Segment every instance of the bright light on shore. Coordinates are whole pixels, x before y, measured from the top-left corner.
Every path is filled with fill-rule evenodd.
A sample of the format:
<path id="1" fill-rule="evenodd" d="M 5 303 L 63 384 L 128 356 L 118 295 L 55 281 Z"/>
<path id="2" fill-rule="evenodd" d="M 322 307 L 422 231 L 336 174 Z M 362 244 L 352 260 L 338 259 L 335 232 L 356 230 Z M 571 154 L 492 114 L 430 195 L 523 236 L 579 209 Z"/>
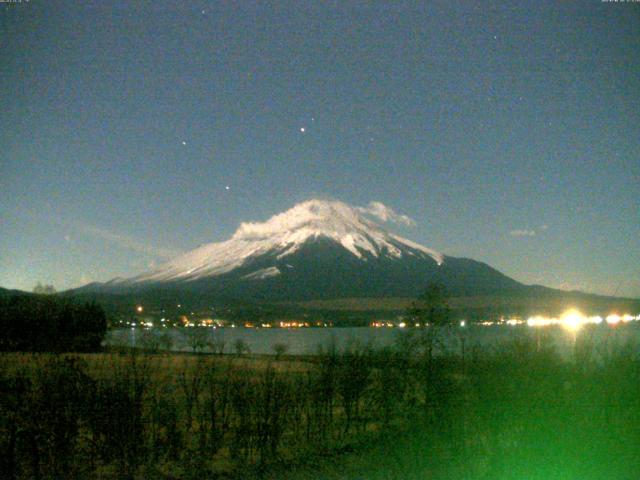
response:
<path id="1" fill-rule="evenodd" d="M 614 325 L 620 322 L 621 321 L 621 317 L 619 315 L 615 314 L 612 314 L 606 317 L 606 322 L 609 324 Z"/>
<path id="2" fill-rule="evenodd" d="M 475 323 L 473 325 L 486 326 L 506 325 L 515 326 L 526 323 L 527 326 L 536 328 L 559 325 L 571 331 L 575 331 L 585 325 L 591 324 L 598 325 L 605 322 L 611 325 L 615 325 L 621 322 L 623 323 L 635 321 L 640 321 L 640 315 L 635 316 L 628 314 L 621 315 L 615 314 L 611 314 L 604 318 L 597 315 L 591 316 L 587 316 L 575 309 L 566 310 L 560 317 L 548 317 L 540 315 L 531 316 L 526 321 L 515 318 L 506 319 L 502 318 L 498 321 L 491 321 L 487 320 Z M 459 325 L 464 327 L 462 320 Z"/>
<path id="3" fill-rule="evenodd" d="M 562 315 L 560 321 L 564 328 L 574 331 L 579 329 L 583 324 L 587 322 L 587 318 L 577 310 L 569 310 Z"/>
<path id="4" fill-rule="evenodd" d="M 542 316 L 538 316 L 534 317 L 530 317 L 527 321 L 527 325 L 531 327 L 538 327 L 551 325 L 555 323 L 554 321 L 555 319 L 540 317 Z"/>
<path id="5" fill-rule="evenodd" d="M 544 327 L 552 325 L 560 325 L 569 330 L 575 331 L 585 325 L 590 324 L 601 324 L 604 319 L 600 316 L 595 316 L 587 317 L 580 312 L 574 309 L 566 311 L 560 318 L 538 316 L 530 317 L 527 321 L 527 325 L 531 327 Z M 611 316 L 607 317 L 607 322 L 611 323 Z"/>

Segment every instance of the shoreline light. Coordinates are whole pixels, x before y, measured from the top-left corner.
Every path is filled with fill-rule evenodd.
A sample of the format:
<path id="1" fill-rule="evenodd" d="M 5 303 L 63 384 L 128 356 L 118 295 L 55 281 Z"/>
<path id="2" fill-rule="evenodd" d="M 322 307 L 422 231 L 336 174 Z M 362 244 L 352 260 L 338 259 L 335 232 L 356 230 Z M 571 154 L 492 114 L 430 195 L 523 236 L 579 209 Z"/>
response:
<path id="1" fill-rule="evenodd" d="M 606 324 L 615 325 L 620 322 L 628 322 L 636 320 L 637 318 L 627 314 L 621 316 L 616 314 L 612 314 L 603 319 L 603 317 L 598 315 L 592 316 L 587 316 L 574 309 L 568 310 L 559 317 L 550 317 L 536 316 L 530 317 L 527 321 L 527 325 L 531 327 L 542 327 L 554 325 L 559 325 L 569 330 L 576 330 L 587 324 L 593 324 L 597 325 L 603 323 L 606 319 Z"/>
<path id="2" fill-rule="evenodd" d="M 564 313 L 561 318 L 560 321 L 563 327 L 569 330 L 575 331 L 581 328 L 588 320 L 585 316 L 578 311 L 573 309 Z"/>
<path id="3" fill-rule="evenodd" d="M 621 317 L 619 315 L 615 314 L 612 314 L 606 317 L 606 322 L 611 325 L 615 325 L 619 323 L 621 321 Z"/>
<path id="4" fill-rule="evenodd" d="M 560 320 L 548 318 L 546 318 L 539 316 L 535 316 L 537 317 L 530 317 L 527 321 L 527 325 L 531 327 L 536 327 L 547 326 L 555 324 Z"/>

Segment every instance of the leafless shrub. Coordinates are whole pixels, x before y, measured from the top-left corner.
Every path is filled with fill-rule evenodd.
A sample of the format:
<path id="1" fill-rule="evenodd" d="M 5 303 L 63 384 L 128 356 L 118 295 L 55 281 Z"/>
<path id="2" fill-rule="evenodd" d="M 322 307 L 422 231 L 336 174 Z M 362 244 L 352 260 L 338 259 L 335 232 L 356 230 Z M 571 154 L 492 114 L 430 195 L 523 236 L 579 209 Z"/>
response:
<path id="1" fill-rule="evenodd" d="M 234 343 L 234 349 L 237 355 L 240 356 L 250 353 L 250 348 L 246 341 L 243 339 L 238 338 Z"/>
<path id="2" fill-rule="evenodd" d="M 286 343 L 274 343 L 276 344 L 272 345 L 272 349 L 275 355 L 275 360 L 280 360 L 284 354 L 288 351 L 289 347 Z"/>
<path id="3" fill-rule="evenodd" d="M 214 335 L 208 342 L 208 347 L 214 354 L 219 355 L 223 355 L 227 343 L 225 339 L 221 337 Z"/>

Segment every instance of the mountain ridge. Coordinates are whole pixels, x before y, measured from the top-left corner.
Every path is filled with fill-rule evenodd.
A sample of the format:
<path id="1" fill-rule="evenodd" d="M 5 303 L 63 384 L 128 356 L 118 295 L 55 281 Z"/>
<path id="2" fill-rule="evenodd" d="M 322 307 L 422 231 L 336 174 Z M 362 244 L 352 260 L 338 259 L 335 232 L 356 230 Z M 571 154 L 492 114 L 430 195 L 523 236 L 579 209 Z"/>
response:
<path id="1" fill-rule="evenodd" d="M 263 222 L 242 223 L 227 241 L 205 244 L 172 260 L 152 271 L 128 278 L 116 278 L 104 283 L 93 283 L 65 293 L 102 297 L 113 303 L 153 302 L 165 305 L 187 303 L 202 305 L 249 303 L 275 304 L 361 298 L 416 298 L 430 282 L 442 283 L 453 298 L 493 297 L 498 305 L 505 298 L 517 299 L 518 303 L 542 305 L 550 299 L 566 298 L 568 303 L 575 302 L 579 295 L 538 285 L 525 285 L 507 276 L 485 263 L 468 258 L 449 256 L 392 233 L 375 221 L 398 218 L 407 225 L 410 220 L 377 203 L 374 209 L 353 207 L 339 201 L 311 199 Z M 600 301 L 596 296 L 584 294 L 584 298 Z"/>
<path id="2" fill-rule="evenodd" d="M 258 256 L 275 254 L 278 260 L 291 255 L 311 240 L 325 237 L 339 244 L 357 258 L 366 261 L 369 256 L 400 258 L 406 250 L 412 255 L 427 255 L 440 265 L 444 260 L 444 255 L 412 241 L 388 232 L 357 209 L 342 202 L 312 199 L 301 203 L 282 213 L 273 216 L 264 223 L 242 223 L 230 239 L 222 242 L 205 244 L 173 259 L 155 270 L 127 279 L 120 280 L 116 279 L 106 282 L 111 284 L 132 285 L 149 282 L 191 281 L 223 275 L 243 266 Z"/>
<path id="3" fill-rule="evenodd" d="M 414 296 L 431 281 L 442 283 L 454 294 L 464 295 L 522 291 L 526 287 L 484 263 L 470 259 L 451 257 L 390 232 L 373 219 L 401 218 L 405 224 L 408 220 L 379 203 L 374 210 L 354 207 L 338 201 L 313 199 L 301 203 L 263 222 L 242 223 L 227 241 L 206 244 L 173 259 L 154 270 L 127 279 L 114 279 L 102 284 L 92 284 L 76 290 L 115 293 L 150 291 L 191 291 L 208 297 L 243 298 L 268 301 L 303 300 L 372 296 Z"/>

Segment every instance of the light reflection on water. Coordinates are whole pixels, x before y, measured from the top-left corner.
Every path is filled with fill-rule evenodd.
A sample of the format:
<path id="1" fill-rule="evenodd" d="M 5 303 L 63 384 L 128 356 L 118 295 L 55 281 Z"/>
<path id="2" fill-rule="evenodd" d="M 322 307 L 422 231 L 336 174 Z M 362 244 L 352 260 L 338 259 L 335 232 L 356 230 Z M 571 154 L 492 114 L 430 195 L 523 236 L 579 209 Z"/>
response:
<path id="1" fill-rule="evenodd" d="M 378 347 L 393 345 L 401 335 L 418 334 L 419 329 L 348 327 L 342 328 L 270 329 L 235 328 L 205 328 L 208 341 L 225 341 L 225 353 L 234 353 L 234 342 L 240 339 L 247 343 L 252 354 L 274 354 L 273 346 L 277 344 L 287 344 L 287 354 L 300 355 L 317 353 L 319 348 L 328 346 L 334 342 L 339 349 L 354 341 L 362 345 L 369 344 Z M 529 328 L 525 325 L 468 326 L 451 328 L 443 336 L 445 348 L 452 353 L 460 352 L 464 343 L 464 349 L 468 351 L 475 346 L 490 348 L 513 339 L 529 338 L 553 344 L 562 356 L 569 356 L 573 351 L 575 342 L 585 342 L 593 345 L 595 349 L 601 351 L 603 347 L 619 347 L 631 342 L 640 345 L 640 324 L 634 323 L 611 326 L 606 324 L 585 326 L 576 332 L 569 331 L 559 326 L 552 326 L 540 328 Z M 175 328 L 155 329 L 145 332 L 141 329 L 122 328 L 109 331 L 106 340 L 108 346 L 144 347 L 141 335 L 150 333 L 155 335 L 166 334 L 171 335 L 173 351 L 191 351 L 187 335 L 188 329 Z"/>

